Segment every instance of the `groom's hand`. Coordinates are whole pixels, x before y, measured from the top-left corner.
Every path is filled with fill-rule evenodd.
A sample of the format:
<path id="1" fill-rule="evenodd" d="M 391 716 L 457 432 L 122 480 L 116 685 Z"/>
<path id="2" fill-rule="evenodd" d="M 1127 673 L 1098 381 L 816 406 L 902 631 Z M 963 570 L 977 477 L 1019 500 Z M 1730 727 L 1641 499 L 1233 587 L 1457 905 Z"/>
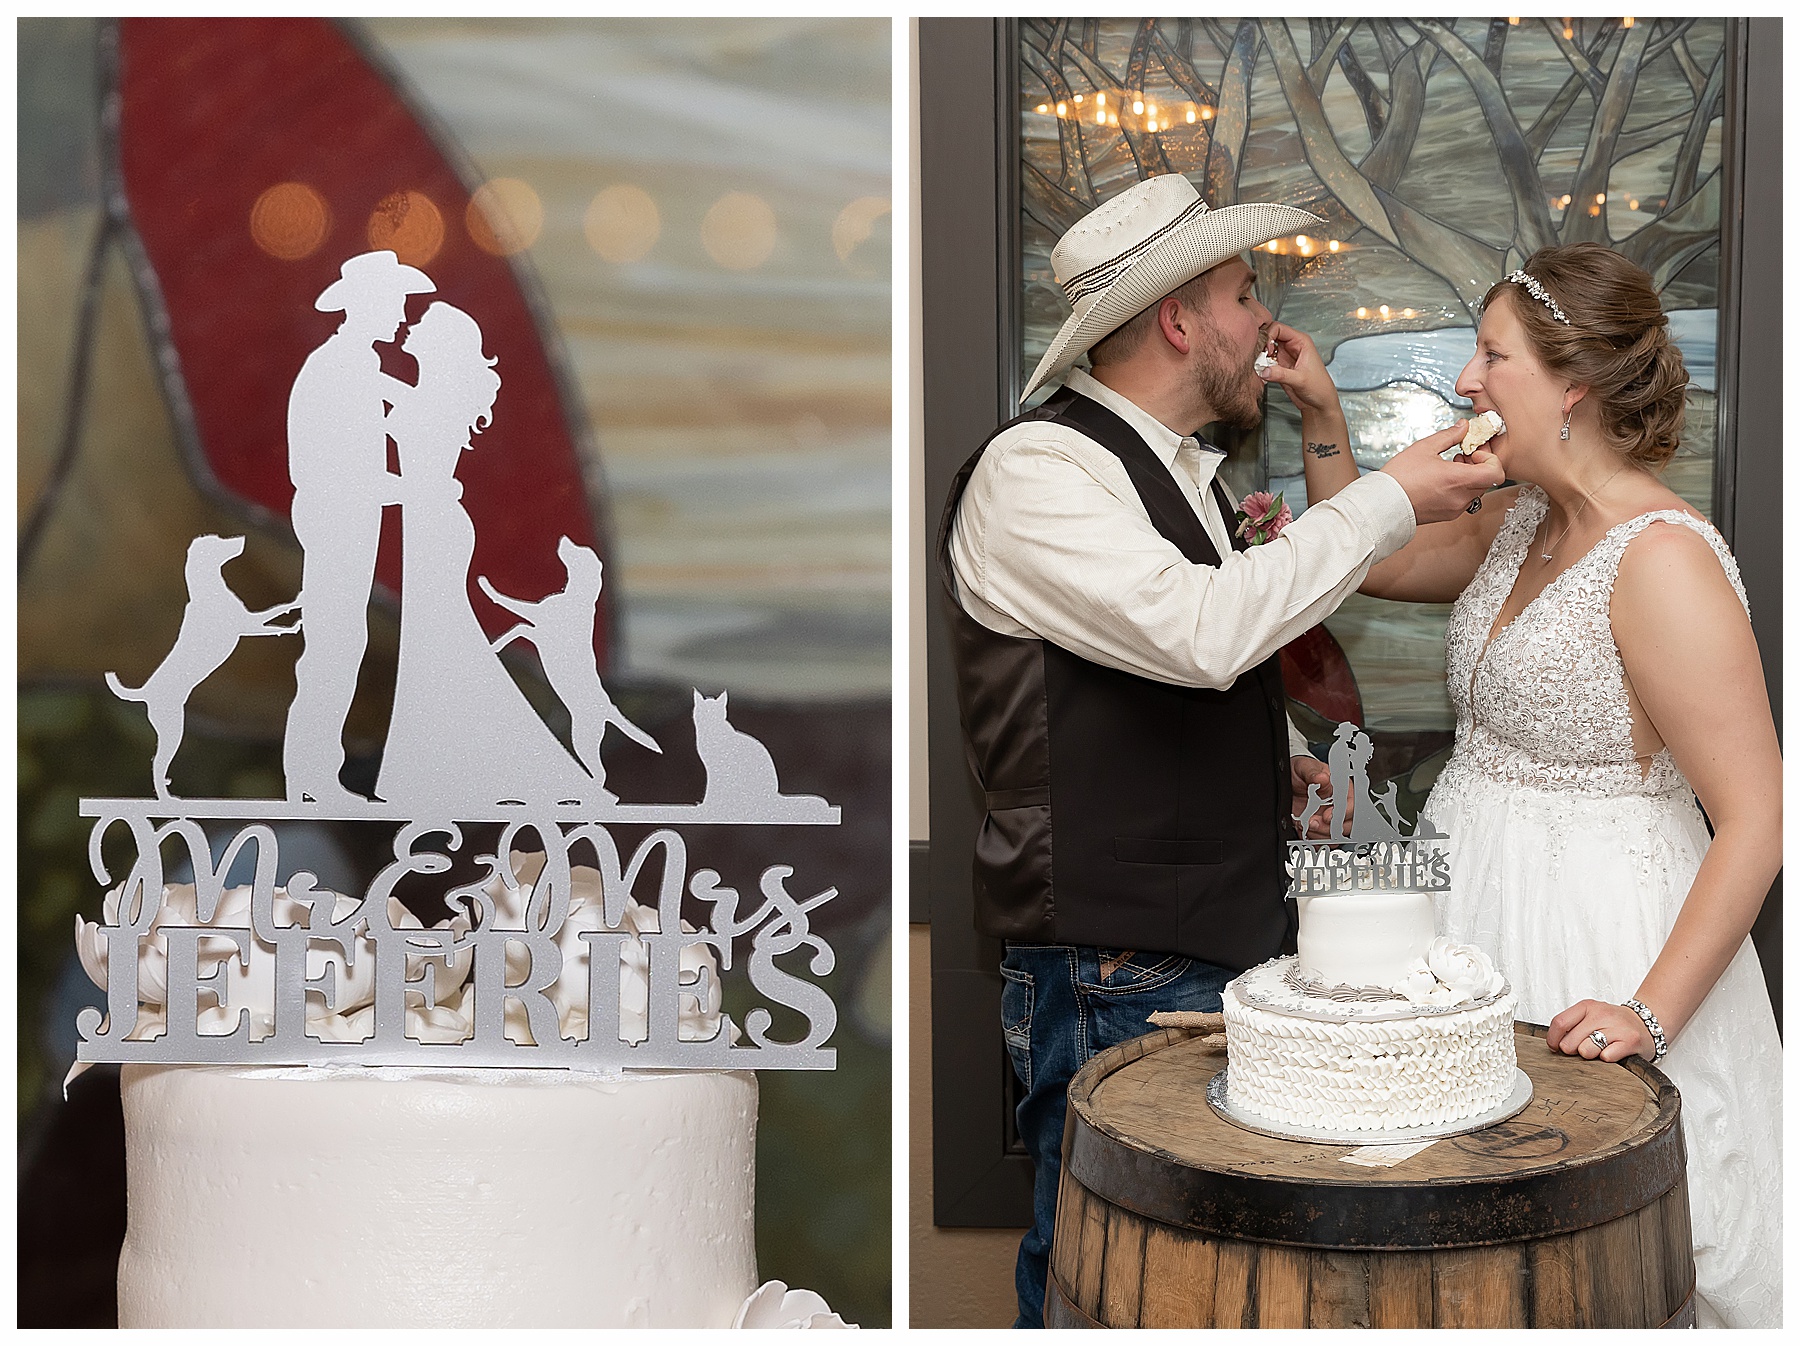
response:
<path id="1" fill-rule="evenodd" d="M 1400 450 L 1381 470 L 1398 480 L 1410 500 L 1417 524 L 1448 521 L 1466 512 L 1470 502 L 1505 482 L 1506 474 L 1495 455 L 1481 448 L 1472 456 L 1443 461 L 1438 455 L 1461 442 L 1467 423 L 1460 422 Z"/>
<path id="2" fill-rule="evenodd" d="M 1314 757 L 1297 755 L 1290 758 L 1293 801 L 1292 816 L 1296 819 L 1303 817 L 1309 802 L 1308 795 L 1309 786 L 1318 785 L 1320 796 L 1330 801 L 1331 781 L 1328 766 Z M 1317 840 L 1329 836 L 1335 803 L 1328 803 L 1309 819 L 1306 834 L 1301 840 Z"/>

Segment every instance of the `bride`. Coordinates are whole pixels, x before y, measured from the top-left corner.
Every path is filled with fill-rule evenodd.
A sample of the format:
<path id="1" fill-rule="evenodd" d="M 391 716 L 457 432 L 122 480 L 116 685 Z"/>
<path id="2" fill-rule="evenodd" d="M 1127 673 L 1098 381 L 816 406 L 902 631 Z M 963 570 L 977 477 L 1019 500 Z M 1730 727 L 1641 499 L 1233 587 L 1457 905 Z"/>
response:
<path id="1" fill-rule="evenodd" d="M 1493 954 L 1520 994 L 1520 1018 L 1547 1024 L 1550 1049 L 1587 1058 L 1655 1060 L 1681 1090 L 1696 1268 L 1698 1325 L 1778 1326 L 1781 1319 L 1780 1044 L 1750 929 L 1781 864 L 1781 759 L 1736 562 L 1713 527 L 1657 478 L 1679 443 L 1687 375 L 1648 275 L 1599 243 L 1542 248 L 1487 293 L 1475 353 L 1456 384 L 1477 411 L 1497 410 L 1507 429 L 1488 446 L 1514 486 L 1493 492 L 1457 521 L 1421 526 L 1410 545 L 1372 568 L 1360 591 L 1392 600 L 1455 603 L 1446 632 L 1446 669 L 1456 716 L 1456 745 L 1423 811 L 1455 839 L 1452 889 L 1439 915 L 1446 934 Z M 1277 382 L 1318 387 L 1312 343 L 1279 325 Z M 1351 456 L 1306 453 L 1308 499 L 1327 498 L 1356 475 Z M 1461 440 L 1461 425 L 1425 441 L 1443 452 Z"/>
<path id="2" fill-rule="evenodd" d="M 541 804 L 580 799 L 597 792 L 589 776 L 545 725 L 504 667 L 472 611 L 468 580 L 476 539 L 455 471 L 477 432 L 489 423 L 501 380 L 482 350 L 482 335 L 473 318 L 451 305 L 437 301 L 410 330 L 401 348 L 418 362 L 418 384 L 388 414 L 387 430 L 397 446 L 403 495 L 401 527 L 402 565 L 400 645 L 392 716 L 377 787 L 381 800 L 410 807 L 463 808 L 458 818 L 482 818 L 496 803 Z"/>

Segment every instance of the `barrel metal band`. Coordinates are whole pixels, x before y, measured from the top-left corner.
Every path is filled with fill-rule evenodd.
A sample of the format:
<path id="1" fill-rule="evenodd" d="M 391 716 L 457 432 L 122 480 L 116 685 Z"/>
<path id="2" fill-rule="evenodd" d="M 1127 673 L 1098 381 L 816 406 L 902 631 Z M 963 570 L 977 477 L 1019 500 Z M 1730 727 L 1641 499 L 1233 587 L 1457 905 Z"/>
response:
<path id="1" fill-rule="evenodd" d="M 1063 1289 L 1052 1266 L 1047 1269 L 1046 1292 L 1043 1309 L 1044 1327 L 1051 1328 L 1105 1329 L 1106 1325 L 1092 1317 L 1075 1302 Z"/>
<path id="2" fill-rule="evenodd" d="M 1695 1284 L 1691 1286 L 1682 1304 L 1660 1327 L 1664 1329 L 1690 1329 L 1696 1327 L 1696 1306 L 1694 1302 L 1694 1294 L 1697 1284 L 1697 1278 Z"/>

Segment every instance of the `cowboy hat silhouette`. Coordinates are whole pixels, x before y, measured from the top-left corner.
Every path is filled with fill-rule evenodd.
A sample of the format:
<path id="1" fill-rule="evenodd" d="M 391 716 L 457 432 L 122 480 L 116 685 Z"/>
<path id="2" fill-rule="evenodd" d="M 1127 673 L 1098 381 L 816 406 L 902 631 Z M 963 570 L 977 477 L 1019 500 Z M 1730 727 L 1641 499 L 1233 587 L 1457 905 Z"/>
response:
<path id="1" fill-rule="evenodd" d="M 399 263 L 396 253 L 388 250 L 376 250 L 352 256 L 341 265 L 340 278 L 325 289 L 315 301 L 315 308 L 323 312 L 348 311 L 358 300 L 395 293 L 403 295 L 435 292 L 436 286 L 423 271 Z"/>

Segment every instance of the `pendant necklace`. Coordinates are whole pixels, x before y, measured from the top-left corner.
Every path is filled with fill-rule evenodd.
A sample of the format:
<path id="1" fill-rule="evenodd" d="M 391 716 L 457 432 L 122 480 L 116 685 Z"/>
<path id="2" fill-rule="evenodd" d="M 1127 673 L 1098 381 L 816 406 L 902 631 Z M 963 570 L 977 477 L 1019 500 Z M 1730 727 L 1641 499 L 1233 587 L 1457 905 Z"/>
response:
<path id="1" fill-rule="evenodd" d="M 1590 493 L 1584 492 L 1583 500 L 1553 543 L 1547 545 L 1540 555 L 1542 560 L 1547 563 L 1553 560 L 1553 551 L 1568 535 L 1570 531 L 1585 511 L 1586 505 L 1610 484 L 1629 464 L 1623 464 L 1603 482 L 1601 487 Z"/>

